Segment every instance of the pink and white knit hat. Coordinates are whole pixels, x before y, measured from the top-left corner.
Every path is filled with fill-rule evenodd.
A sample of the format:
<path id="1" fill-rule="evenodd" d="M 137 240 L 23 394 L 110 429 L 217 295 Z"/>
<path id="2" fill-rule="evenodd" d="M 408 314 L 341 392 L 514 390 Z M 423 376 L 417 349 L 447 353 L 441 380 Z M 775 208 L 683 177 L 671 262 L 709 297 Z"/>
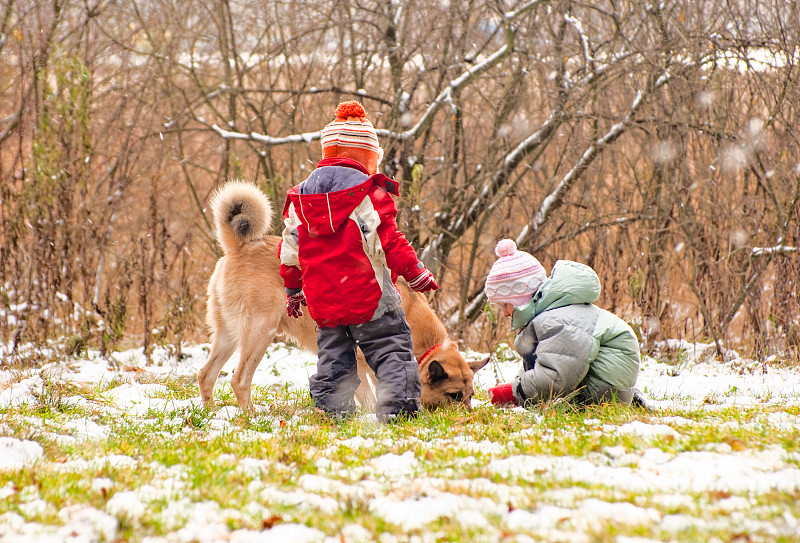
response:
<path id="1" fill-rule="evenodd" d="M 536 258 L 526 252 L 517 250 L 516 243 L 510 239 L 503 239 L 496 245 L 495 252 L 499 258 L 492 267 L 485 283 L 485 293 L 490 302 L 499 304 L 510 303 L 515 306 L 522 306 L 530 300 L 547 277 L 545 270 Z"/>

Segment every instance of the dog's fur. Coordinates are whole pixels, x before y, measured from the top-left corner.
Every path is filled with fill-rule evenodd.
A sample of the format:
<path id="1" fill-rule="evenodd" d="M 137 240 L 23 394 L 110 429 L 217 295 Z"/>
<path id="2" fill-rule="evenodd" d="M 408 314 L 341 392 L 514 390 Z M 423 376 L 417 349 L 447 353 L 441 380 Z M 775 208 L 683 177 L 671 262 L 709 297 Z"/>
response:
<path id="1" fill-rule="evenodd" d="M 302 318 L 295 319 L 286 315 L 284 283 L 279 273 L 279 237 L 266 235 L 273 217 L 272 204 L 265 194 L 252 184 L 244 181 L 232 181 L 221 187 L 212 197 L 211 204 L 217 238 L 225 254 L 218 262 L 209 283 L 206 320 L 211 332 L 211 348 L 207 362 L 200 371 L 198 377 L 202 400 L 207 404 L 212 400 L 214 386 L 222 367 L 236 349 L 240 349 L 240 361 L 231 383 L 241 409 L 252 412 L 251 385 L 254 373 L 269 345 L 277 335 L 293 339 L 301 349 L 317 352 L 315 324 L 304 307 Z M 415 356 L 418 360 L 433 348 L 419 367 L 422 389 L 421 402 L 424 407 L 431 408 L 459 403 L 469 407 L 473 393 L 473 372 L 486 365 L 489 359 L 467 363 L 457 349 L 451 347 L 446 329 L 430 307 L 422 294 L 413 291 L 401 280 L 398 284 L 404 310 L 412 333 Z M 356 400 L 365 408 L 374 408 L 375 399 L 367 378 L 375 379 L 359 351 L 358 368 L 361 384 L 356 393 Z"/>

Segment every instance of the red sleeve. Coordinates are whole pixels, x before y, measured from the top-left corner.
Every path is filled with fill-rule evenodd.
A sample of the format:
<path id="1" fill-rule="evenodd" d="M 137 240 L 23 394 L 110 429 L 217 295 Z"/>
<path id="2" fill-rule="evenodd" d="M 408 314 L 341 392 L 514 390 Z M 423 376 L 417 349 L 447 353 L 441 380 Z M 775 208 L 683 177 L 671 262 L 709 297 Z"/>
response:
<path id="1" fill-rule="evenodd" d="M 298 290 L 302 288 L 302 273 L 299 267 L 295 266 L 288 266 L 281 263 L 279 272 L 284 282 L 284 287 L 288 289 L 294 289 Z M 278 254 L 280 259 L 281 250 L 283 245 L 283 241 L 279 242 Z"/>
<path id="2" fill-rule="evenodd" d="M 419 275 L 421 270 L 418 266 L 419 261 L 414 249 L 399 229 L 396 220 L 397 211 L 393 198 L 384 188 L 376 187 L 371 195 L 374 208 L 378 213 L 382 223 L 376 229 L 386 257 L 387 265 L 392 272 L 409 280 Z"/>
<path id="3" fill-rule="evenodd" d="M 285 288 L 298 290 L 302 288 L 302 277 L 301 270 L 294 266 L 286 266 L 282 264 L 280 266 L 280 274 L 283 279 Z"/>

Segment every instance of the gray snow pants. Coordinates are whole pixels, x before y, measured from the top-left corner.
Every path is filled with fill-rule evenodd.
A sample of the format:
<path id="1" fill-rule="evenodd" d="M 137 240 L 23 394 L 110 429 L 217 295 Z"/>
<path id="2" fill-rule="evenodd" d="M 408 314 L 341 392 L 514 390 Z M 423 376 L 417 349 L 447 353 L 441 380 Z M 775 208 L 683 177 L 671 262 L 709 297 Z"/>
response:
<path id="1" fill-rule="evenodd" d="M 391 420 L 399 414 L 414 415 L 420 408 L 421 386 L 417 361 L 414 356 L 411 334 L 401 306 L 372 321 L 361 324 L 320 328 L 317 336 L 318 352 L 317 373 L 310 378 L 310 392 L 315 405 L 327 413 L 337 417 L 352 414 L 356 408 L 354 393 L 360 383 L 356 362 L 356 347 L 361 349 L 369 366 L 374 372 L 378 381 L 376 388 L 376 413 L 379 420 L 383 422 Z"/>

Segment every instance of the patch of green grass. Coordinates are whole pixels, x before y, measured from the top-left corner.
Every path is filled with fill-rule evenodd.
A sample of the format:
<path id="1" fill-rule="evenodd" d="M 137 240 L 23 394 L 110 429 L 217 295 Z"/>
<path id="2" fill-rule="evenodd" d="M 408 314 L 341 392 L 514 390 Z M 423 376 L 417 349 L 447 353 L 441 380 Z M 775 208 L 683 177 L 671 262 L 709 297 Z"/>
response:
<path id="1" fill-rule="evenodd" d="M 657 511 L 661 518 L 679 514 L 699 521 L 669 532 L 656 523 L 629 526 L 602 519 L 587 529 L 567 515 L 554 526 L 565 533 L 581 533 L 593 541 L 615 541 L 621 536 L 687 541 L 718 539 L 730 542 L 741 535 L 740 513 L 723 508 L 728 498 L 749 498 L 753 504 L 744 514 L 768 526 L 783 527 L 785 512 L 800 518 L 800 496 L 797 489 L 740 496 L 726 492 L 688 491 L 672 502 L 665 491 L 634 492 L 609 483 L 543 470 L 523 476 L 493 472 L 494 462 L 515 459 L 573 459 L 634 473 L 645 450 L 658 449 L 669 457 L 695 451 L 716 451 L 741 454 L 779 447 L 787 454 L 786 466 L 800 467 L 800 445 L 796 426 L 784 423 L 800 415 L 800 406 L 760 405 L 744 407 L 678 407 L 653 413 L 614 404 L 581 408 L 564 401 L 553 401 L 530 410 L 498 409 L 484 403 L 472 410 L 455 407 L 420 413 L 418 417 L 385 425 L 363 416 L 334 423 L 316 413 L 306 390 L 284 387 L 253 389 L 255 413 L 248 416 L 239 410 L 229 385 L 218 386 L 210 409 L 199 404 L 195 380 L 130 371 L 98 386 L 73 385 L 47 379 L 32 404 L 2 409 L 4 434 L 37 441 L 44 448 L 44 458 L 33 466 L 0 472 L 0 491 L 9 495 L 0 501 L 0 513 L 21 513 L 27 521 L 59 526 L 58 510 L 73 504 L 106 510 L 119 493 L 153 488 L 153 495 L 142 492 L 144 514 L 120 513 L 119 539 L 137 540 L 148 535 L 165 536 L 181 526 L 192 507 L 207 502 L 218 504 L 221 518 L 230 529 L 261 529 L 275 523 L 297 522 L 334 535 L 350 524 L 359 524 L 376 540 L 381 534 L 444 541 L 490 541 L 529 537 L 548 541 L 542 531 L 508 528 L 504 512 L 520 509 L 533 513 L 542 507 L 576 508 L 587 497 L 610 502 L 625 502 Z M 445 514 L 411 533 L 379 516 L 370 505 L 382 496 L 413 500 L 443 494 L 497 504 L 502 514 L 487 511 L 484 524 L 468 526 Z M 140 416 L 111 409 L 104 392 L 131 381 L 164 385 L 163 401 Z M 108 439 L 89 441 L 63 440 L 57 436 L 70 434 L 69 422 L 86 418 L 108 429 Z M 618 430 L 631 422 L 660 428 L 660 432 L 624 433 Z M 129 457 L 132 463 L 116 467 L 107 460 L 119 455 Z M 332 512 L 318 502 L 326 498 L 339 505 Z M 487 395 L 480 390 L 475 399 L 485 403 Z M 793 536 L 779 534 L 773 539 L 791 541 Z M 410 452 L 413 458 L 410 471 L 404 470 Z M 70 401 L 74 397 L 84 398 L 83 406 Z M 315 488 L 314 480 L 334 489 Z M 29 504 L 44 502 L 39 511 Z"/>

